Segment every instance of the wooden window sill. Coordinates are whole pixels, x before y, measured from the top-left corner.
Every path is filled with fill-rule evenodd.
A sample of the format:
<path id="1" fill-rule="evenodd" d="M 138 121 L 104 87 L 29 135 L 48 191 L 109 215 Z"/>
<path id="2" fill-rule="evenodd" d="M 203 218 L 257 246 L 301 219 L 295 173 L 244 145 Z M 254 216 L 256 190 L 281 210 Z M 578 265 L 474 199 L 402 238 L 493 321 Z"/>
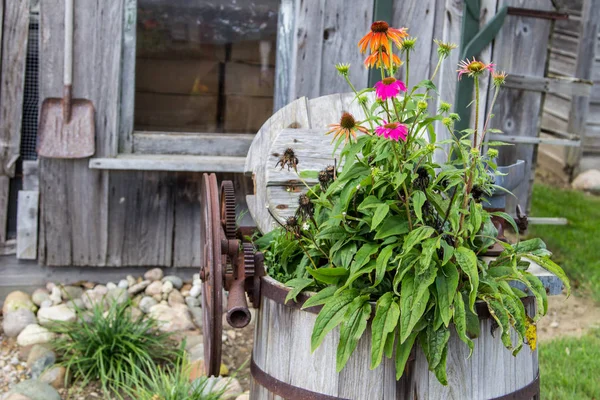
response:
<path id="1" fill-rule="evenodd" d="M 168 171 L 205 172 L 228 172 L 239 173 L 244 172 L 246 157 L 236 156 L 208 156 L 186 155 L 161 155 L 139 154 L 123 154 L 113 158 L 92 158 L 89 162 L 89 168 L 93 169 L 116 170 Z"/>

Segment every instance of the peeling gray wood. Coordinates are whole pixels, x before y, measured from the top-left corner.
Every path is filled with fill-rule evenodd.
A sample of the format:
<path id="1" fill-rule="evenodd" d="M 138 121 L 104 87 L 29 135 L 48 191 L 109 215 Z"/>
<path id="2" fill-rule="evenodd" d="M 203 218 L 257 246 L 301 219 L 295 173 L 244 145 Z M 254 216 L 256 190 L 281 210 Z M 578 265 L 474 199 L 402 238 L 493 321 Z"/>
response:
<path id="1" fill-rule="evenodd" d="M 175 183 L 173 187 L 174 193 L 174 205 L 173 209 L 174 215 L 173 238 L 173 261 L 171 265 L 200 268 L 202 259 L 202 250 L 200 244 L 200 231 L 202 223 L 200 208 L 200 193 L 201 181 L 197 174 L 179 172 L 175 174 Z"/>
<path id="2" fill-rule="evenodd" d="M 579 140 L 573 139 L 558 139 L 537 137 L 517 136 L 511 136 L 500 134 L 487 134 L 487 139 L 491 141 L 502 141 L 508 143 L 512 143 L 522 145 L 536 145 L 540 144 L 557 145 L 571 147 L 578 147 L 582 144 Z"/>
<path id="3" fill-rule="evenodd" d="M 511 74 L 506 77 L 505 87 L 510 88 L 551 93 L 558 93 L 571 96 L 582 96 L 587 97 L 591 94 L 592 81 L 582 79 L 563 77 L 550 78 L 546 77 L 527 76 Z"/>
<path id="4" fill-rule="evenodd" d="M 37 258 L 38 213 L 39 195 L 39 191 L 19 191 L 18 196 L 17 225 L 17 245 L 16 254 L 18 259 L 25 259 L 32 260 Z"/>
<path id="5" fill-rule="evenodd" d="M 0 255 L 4 256 L 5 255 L 12 255 L 16 254 L 16 240 L 12 239 L 6 241 L 2 243 L 0 243 Z"/>
<path id="6" fill-rule="evenodd" d="M 290 93 L 294 93 L 293 81 L 292 77 L 295 76 L 295 56 L 294 52 L 295 26 L 296 13 L 298 1 L 294 0 L 281 0 L 279 9 L 277 25 L 277 41 L 275 75 L 274 108 L 274 112 L 280 109 L 290 102 Z"/>
<path id="7" fill-rule="evenodd" d="M 146 154 L 155 155 L 160 154 L 183 155 L 245 157 L 255 135 L 253 134 L 221 134 L 217 133 L 201 134 L 196 133 L 148 132 L 135 132 L 133 135 L 133 152 L 136 154 Z"/>
<path id="8" fill-rule="evenodd" d="M 124 154 L 113 158 L 93 158 L 89 160 L 89 168 L 97 170 L 155 171 L 176 171 L 199 172 L 243 172 L 246 158 L 244 157 L 207 156 L 173 155 Z"/>
<path id="9" fill-rule="evenodd" d="M 16 162 L 20 155 L 20 146 L 23 104 L 25 68 L 27 52 L 29 17 L 29 3 L 25 1 L 6 1 L 0 15 L 3 19 L 3 24 L 0 28 L 3 32 L 0 36 L 1 53 L 0 66 L 0 175 L 14 177 Z M 1 213 L 7 211 L 0 208 Z"/>
<path id="10" fill-rule="evenodd" d="M 10 177 L 0 175 L 0 246 L 7 240 L 7 223 L 9 195 Z"/>
<path id="11" fill-rule="evenodd" d="M 23 169 L 23 190 L 28 190 L 39 191 L 39 176 L 38 172 L 39 168 L 39 163 L 36 159 L 35 161 L 23 161 L 22 167 Z"/>

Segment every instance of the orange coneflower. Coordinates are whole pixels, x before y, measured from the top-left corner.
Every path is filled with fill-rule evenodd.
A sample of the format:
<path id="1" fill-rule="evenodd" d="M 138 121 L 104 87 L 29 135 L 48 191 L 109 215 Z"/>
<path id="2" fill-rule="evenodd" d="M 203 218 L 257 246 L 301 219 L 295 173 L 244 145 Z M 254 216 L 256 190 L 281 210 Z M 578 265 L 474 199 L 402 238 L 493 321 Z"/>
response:
<path id="1" fill-rule="evenodd" d="M 495 66 L 493 63 L 487 64 L 481 61 L 477 61 L 474 57 L 472 61 L 466 60 L 461 61 L 459 65 L 459 69 L 457 71 L 459 74 L 459 80 L 463 74 L 467 74 L 469 77 L 473 77 L 478 76 L 486 70 L 493 72 L 493 67 Z"/>
<path id="2" fill-rule="evenodd" d="M 366 58 L 364 62 L 365 66 L 371 68 L 375 66 L 380 69 L 382 61 L 384 66 L 391 68 L 392 66 L 391 62 L 398 67 L 402 65 L 403 63 L 396 54 L 392 54 L 391 60 L 385 47 L 382 46 L 377 52 L 372 53 Z"/>
<path id="3" fill-rule="evenodd" d="M 391 53 L 391 48 L 389 41 L 393 41 L 399 48 L 402 46 L 401 39 L 408 36 L 407 29 L 405 28 L 397 29 L 389 27 L 388 23 L 384 21 L 374 21 L 371 26 L 371 31 L 366 34 L 358 43 L 361 53 L 365 53 L 369 45 L 372 52 L 376 53 L 382 46 L 386 48 L 387 52 Z"/>
<path id="4" fill-rule="evenodd" d="M 357 137 L 356 132 L 357 130 L 363 133 L 368 134 L 368 130 L 365 128 L 357 124 L 355 119 L 351 113 L 344 112 L 338 124 L 329 124 L 330 129 L 326 134 L 334 133 L 333 141 L 344 136 L 346 144 L 350 139 L 350 135 L 356 139 Z"/>

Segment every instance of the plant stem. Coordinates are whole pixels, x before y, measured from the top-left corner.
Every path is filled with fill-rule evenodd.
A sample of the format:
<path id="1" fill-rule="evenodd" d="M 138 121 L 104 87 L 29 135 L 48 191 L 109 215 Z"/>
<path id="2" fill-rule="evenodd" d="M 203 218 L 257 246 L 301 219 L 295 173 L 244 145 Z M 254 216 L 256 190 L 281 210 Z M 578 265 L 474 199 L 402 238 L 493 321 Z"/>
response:
<path id="1" fill-rule="evenodd" d="M 360 101 L 358 93 L 354 86 L 349 79 L 348 75 L 344 75 L 344 78 L 354 93 L 357 98 L 357 100 L 362 107 L 366 117 L 367 117 L 371 130 L 374 130 L 373 125 L 371 120 L 371 116 L 366 105 L 361 102 Z"/>
<path id="2" fill-rule="evenodd" d="M 430 79 L 432 81 L 433 81 L 440 67 L 443 60 L 443 58 L 441 57 L 439 57 L 438 60 L 436 67 Z"/>
<path id="3" fill-rule="evenodd" d="M 409 85 L 409 75 L 410 55 L 410 50 L 407 50 L 406 55 L 406 73 L 405 84 L 408 91 Z M 408 98 L 407 94 L 405 94 L 404 102 L 402 110 L 402 114 L 403 113 L 406 107 Z"/>
<path id="4" fill-rule="evenodd" d="M 408 221 L 409 225 L 409 229 L 412 230 L 413 224 L 412 226 L 412 221 L 410 213 L 409 202 L 409 198 L 408 193 L 405 182 L 402 183 L 404 193 L 405 201 L 403 202 L 405 206 Z M 398 164 L 398 169 L 400 169 L 400 158 L 398 153 L 394 142 L 390 142 Z"/>
<path id="5" fill-rule="evenodd" d="M 479 79 L 476 75 L 474 78 L 475 86 L 475 116 L 474 139 L 474 143 L 473 147 L 478 149 L 478 132 L 479 116 L 480 96 Z"/>
<path id="6" fill-rule="evenodd" d="M 492 112 L 494 106 L 498 96 L 500 87 L 498 86 L 497 86 L 492 100 L 487 118 L 483 128 L 481 141 L 480 148 L 482 147 L 485 135 L 487 131 L 490 120 L 491 120 Z"/>

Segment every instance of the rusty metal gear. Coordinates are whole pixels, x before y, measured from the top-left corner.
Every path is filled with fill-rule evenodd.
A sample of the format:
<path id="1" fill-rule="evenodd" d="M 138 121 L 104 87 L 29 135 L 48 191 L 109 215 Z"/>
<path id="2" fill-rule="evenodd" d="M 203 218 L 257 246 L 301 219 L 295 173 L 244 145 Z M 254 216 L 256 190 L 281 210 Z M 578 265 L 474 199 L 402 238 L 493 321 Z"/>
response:
<path id="1" fill-rule="evenodd" d="M 244 262 L 245 277 L 249 277 L 254 276 L 255 272 L 255 261 L 254 263 L 255 251 L 254 246 L 250 243 L 244 242 L 242 245 L 243 248 Z"/>
<path id="2" fill-rule="evenodd" d="M 237 230 L 236 223 L 236 202 L 234 186 L 232 181 L 225 180 L 221 183 L 220 194 L 221 218 L 221 223 L 228 239 L 235 239 Z"/>

